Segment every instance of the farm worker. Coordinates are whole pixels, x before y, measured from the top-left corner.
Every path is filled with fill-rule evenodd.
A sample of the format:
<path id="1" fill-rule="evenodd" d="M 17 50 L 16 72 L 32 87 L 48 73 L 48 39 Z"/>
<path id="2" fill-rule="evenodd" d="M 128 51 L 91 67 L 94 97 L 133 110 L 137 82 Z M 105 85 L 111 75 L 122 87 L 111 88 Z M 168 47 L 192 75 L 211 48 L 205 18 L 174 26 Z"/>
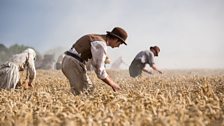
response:
<path id="1" fill-rule="evenodd" d="M 35 61 L 36 54 L 34 50 L 30 48 L 28 48 L 21 53 L 13 55 L 8 61 L 1 65 L 0 66 L 0 88 L 5 89 L 14 89 L 17 87 L 15 86 L 20 86 L 22 83 L 21 77 L 20 74 L 21 72 L 26 70 L 26 80 L 23 81 L 23 83 L 25 85 L 21 85 L 26 87 L 24 88 L 26 88 L 34 86 L 32 84 L 36 76 L 36 72 L 35 65 L 34 61 Z"/>
<path id="2" fill-rule="evenodd" d="M 87 74 L 86 64 L 85 64 L 88 59 L 92 59 L 92 65 L 97 76 L 97 77 L 110 86 L 113 90 L 114 91 L 120 90 L 120 86 L 109 77 L 105 69 L 105 62 L 107 54 L 107 46 L 114 48 L 118 47 L 122 44 L 123 44 L 127 45 L 125 41 L 128 37 L 127 32 L 123 29 L 119 27 L 115 27 L 111 32 L 107 31 L 107 34 L 89 34 L 85 35 L 76 41 L 72 46 L 70 50 L 65 52 L 65 55 L 62 62 L 62 71 L 69 81 L 70 83 L 71 91 L 74 95 L 78 95 L 82 92 L 88 92 L 93 91 L 94 87 L 94 86 L 89 78 Z"/>
<path id="3" fill-rule="evenodd" d="M 154 61 L 154 58 L 156 55 L 157 57 L 160 51 L 160 48 L 157 46 L 153 46 L 148 50 L 140 51 L 135 57 L 130 66 L 129 67 L 129 73 L 131 77 L 136 77 L 141 75 L 142 71 L 146 72 L 150 74 L 152 73 L 145 68 L 146 64 L 149 64 L 151 68 L 155 70 L 156 71 L 158 71 L 161 75 L 162 73 L 157 67 Z"/>

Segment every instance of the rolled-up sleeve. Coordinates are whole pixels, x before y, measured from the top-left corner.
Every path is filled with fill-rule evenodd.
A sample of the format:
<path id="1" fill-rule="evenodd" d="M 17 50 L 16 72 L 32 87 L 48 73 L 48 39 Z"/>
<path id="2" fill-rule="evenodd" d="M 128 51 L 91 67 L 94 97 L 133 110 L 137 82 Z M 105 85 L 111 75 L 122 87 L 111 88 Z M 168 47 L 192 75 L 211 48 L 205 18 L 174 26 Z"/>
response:
<path id="1" fill-rule="evenodd" d="M 106 53 L 107 48 L 106 43 L 101 41 L 94 41 L 96 42 L 92 42 L 91 45 L 92 61 L 92 65 L 94 69 L 96 74 L 97 74 L 97 77 L 101 79 L 105 79 L 108 75 L 106 71 L 104 62 L 106 58 L 106 55 L 107 51 Z"/>

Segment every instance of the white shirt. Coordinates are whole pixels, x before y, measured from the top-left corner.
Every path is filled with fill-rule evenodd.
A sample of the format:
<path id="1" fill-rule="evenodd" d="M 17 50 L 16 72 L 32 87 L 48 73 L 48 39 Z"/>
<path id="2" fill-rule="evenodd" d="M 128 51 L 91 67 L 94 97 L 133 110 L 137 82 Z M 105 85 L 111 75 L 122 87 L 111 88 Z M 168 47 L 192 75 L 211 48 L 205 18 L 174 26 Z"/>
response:
<path id="1" fill-rule="evenodd" d="M 105 42 L 101 41 L 93 41 L 95 42 L 91 42 L 91 47 L 92 59 L 91 59 L 92 61 L 91 62 L 96 74 L 97 74 L 97 77 L 101 79 L 105 79 L 108 75 L 105 68 L 105 62 L 107 51 L 107 46 Z"/>
<path id="2" fill-rule="evenodd" d="M 9 60 L 17 65 L 19 68 L 24 69 L 24 66 L 27 60 L 28 63 L 26 67 L 28 68 L 29 76 L 29 81 L 32 82 L 36 76 L 36 72 L 35 65 L 34 61 L 35 61 L 36 54 L 34 50 L 30 48 L 27 49 L 22 52 L 23 53 L 13 55 Z"/>
<path id="3" fill-rule="evenodd" d="M 151 66 L 154 64 L 155 64 L 154 59 L 154 55 L 152 51 L 148 50 L 144 50 L 144 51 L 139 52 L 134 59 L 135 60 L 140 60 L 143 65 L 148 64 Z"/>

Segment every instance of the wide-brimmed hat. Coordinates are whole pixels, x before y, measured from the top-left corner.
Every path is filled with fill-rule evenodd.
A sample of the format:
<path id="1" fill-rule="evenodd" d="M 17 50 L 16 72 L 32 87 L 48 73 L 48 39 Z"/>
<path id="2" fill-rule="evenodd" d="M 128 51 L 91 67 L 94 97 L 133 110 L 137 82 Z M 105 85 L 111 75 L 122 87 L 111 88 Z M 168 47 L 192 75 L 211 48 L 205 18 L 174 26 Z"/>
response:
<path id="1" fill-rule="evenodd" d="M 155 56 L 158 56 L 159 51 L 160 53 L 160 48 L 157 46 L 152 46 L 151 45 L 150 50 L 153 49 L 155 52 Z"/>
<path id="2" fill-rule="evenodd" d="M 126 45 L 128 44 L 124 41 L 126 40 L 128 36 L 126 31 L 123 29 L 119 27 L 115 27 L 111 32 L 107 31 L 107 34 L 111 35 L 117 38 L 123 43 Z"/>

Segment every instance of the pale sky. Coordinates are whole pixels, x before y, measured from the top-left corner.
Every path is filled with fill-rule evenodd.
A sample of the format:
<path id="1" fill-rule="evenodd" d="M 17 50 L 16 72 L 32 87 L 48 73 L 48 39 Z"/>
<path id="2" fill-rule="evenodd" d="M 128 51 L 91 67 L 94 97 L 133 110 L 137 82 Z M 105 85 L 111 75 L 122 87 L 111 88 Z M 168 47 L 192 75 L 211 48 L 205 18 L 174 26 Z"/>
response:
<path id="1" fill-rule="evenodd" d="M 128 65 L 139 51 L 148 49 L 151 46 L 158 45 L 161 49 L 161 53 L 154 60 L 160 69 L 176 69 L 180 68 L 184 69 L 195 68 L 224 68 L 224 0 L 109 0 L 23 0 L 0 0 L 0 42 L 8 46 L 16 43 L 34 47 L 40 52 L 44 53 L 53 48 L 62 47 L 68 50 L 75 41 L 83 35 L 91 33 L 105 34 L 107 30 L 110 31 L 117 26 L 124 28 L 128 33 L 127 46 L 123 45 L 116 49 L 112 49 L 108 46 L 108 51 L 109 55 L 113 61 L 121 55 Z"/>

